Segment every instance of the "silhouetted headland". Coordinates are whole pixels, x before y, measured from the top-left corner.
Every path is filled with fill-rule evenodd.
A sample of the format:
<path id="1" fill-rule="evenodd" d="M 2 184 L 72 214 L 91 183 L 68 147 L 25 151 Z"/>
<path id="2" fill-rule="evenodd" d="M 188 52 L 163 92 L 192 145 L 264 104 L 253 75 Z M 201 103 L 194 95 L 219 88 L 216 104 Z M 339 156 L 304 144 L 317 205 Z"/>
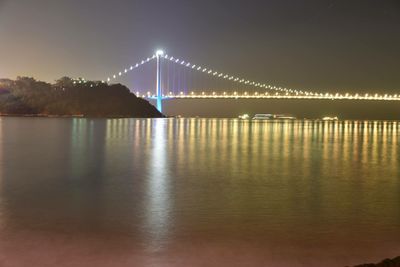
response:
<path id="1" fill-rule="evenodd" d="M 147 118 L 164 117 L 159 111 L 146 100 L 139 98 L 126 87 L 120 84 L 115 84 L 111 85 L 99 82 L 84 81 L 77 81 L 67 77 L 63 77 L 52 84 L 26 77 L 19 77 L 15 80 L 5 79 L 0 79 L 0 114 L 5 115 L 24 116 L 28 115 L 33 116 L 69 116 L 92 117 L 138 117 Z"/>
<path id="2" fill-rule="evenodd" d="M 379 263 L 375 264 L 369 263 L 371 264 L 363 264 L 355 266 L 353 267 L 400 267 L 400 256 L 393 259 L 386 259 Z"/>

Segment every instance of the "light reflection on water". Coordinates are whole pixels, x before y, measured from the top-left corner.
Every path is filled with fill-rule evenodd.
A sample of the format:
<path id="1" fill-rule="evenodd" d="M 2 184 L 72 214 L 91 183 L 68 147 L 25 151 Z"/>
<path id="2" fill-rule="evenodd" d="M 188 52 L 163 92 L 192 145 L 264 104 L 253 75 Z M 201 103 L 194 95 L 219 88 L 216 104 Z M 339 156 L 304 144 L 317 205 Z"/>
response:
<path id="1" fill-rule="evenodd" d="M 0 192 L 2 190 L 3 182 L 3 151 L 4 150 L 0 149 Z M 3 220 L 2 216 L 3 212 L 2 210 L 4 203 L 4 199 L 3 201 L 2 197 L 0 193 L 0 230 L 3 226 Z M 1 119 L 0 117 L 0 148 L 2 147 L 3 140 L 3 136 L 2 132 L 3 126 L 2 127 L 3 121 L 2 117 Z"/>
<path id="2" fill-rule="evenodd" d="M 144 208 L 146 211 L 146 218 L 145 227 L 150 235 L 149 241 L 152 249 L 160 249 L 161 244 L 160 243 L 167 239 L 169 228 L 169 223 L 173 220 L 169 218 L 171 200 L 169 195 L 170 193 L 170 180 L 172 176 L 167 165 L 167 148 L 166 146 L 168 142 L 165 131 L 167 126 L 167 121 L 163 119 L 159 120 L 155 120 L 151 130 L 151 143 L 150 152 L 151 156 L 149 164 L 149 171 L 147 190 L 146 205 Z M 152 125 L 149 122 L 148 125 Z"/>
<path id="3" fill-rule="evenodd" d="M 105 266 L 109 260 L 115 261 L 116 257 L 129 259 L 118 266 L 140 261 L 145 265 L 170 266 L 198 266 L 212 257 L 215 266 L 240 266 L 249 260 L 254 264 L 268 263 L 274 266 L 322 266 L 341 266 L 378 260 L 400 254 L 400 217 L 399 122 L 378 121 L 317 122 L 313 121 L 278 122 L 261 122 L 220 119 L 116 119 L 110 120 L 14 118 L 0 118 L 0 227 L 0 263 L 3 258 L 29 262 L 30 257 L 17 251 L 30 250 L 42 255 L 43 261 L 50 262 L 46 255 L 57 255 L 61 251 L 80 262 L 87 260 L 87 254 L 79 254 L 90 242 L 98 266 Z M 100 247 L 106 251 L 99 254 Z"/>

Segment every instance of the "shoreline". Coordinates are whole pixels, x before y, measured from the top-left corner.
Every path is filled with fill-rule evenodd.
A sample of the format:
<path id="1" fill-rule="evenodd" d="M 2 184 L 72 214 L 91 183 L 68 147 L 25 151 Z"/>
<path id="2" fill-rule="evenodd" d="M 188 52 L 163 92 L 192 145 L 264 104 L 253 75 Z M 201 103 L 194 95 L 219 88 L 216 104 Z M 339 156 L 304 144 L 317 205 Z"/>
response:
<path id="1" fill-rule="evenodd" d="M 71 118 L 94 119 L 156 119 L 161 118 L 172 119 L 170 118 L 179 119 L 220 119 L 237 120 L 247 122 L 279 122 L 302 121 L 325 122 L 329 123 L 336 122 L 344 122 L 348 121 L 369 122 L 377 121 L 386 122 L 400 122 L 400 120 L 380 119 L 381 120 L 371 119 L 340 119 L 336 121 L 325 121 L 321 119 L 317 118 L 314 119 L 310 118 L 306 118 L 290 120 L 277 120 L 279 119 L 271 120 L 253 120 L 251 119 L 247 120 L 239 119 L 235 117 L 197 117 L 199 116 L 193 117 L 183 117 L 173 116 L 151 117 L 141 117 L 125 116 L 121 115 L 117 116 L 118 115 L 112 116 L 96 116 L 74 115 L 58 115 L 36 114 L 1 114 L 0 112 L 0 117 L 29 118 Z"/>
<path id="2" fill-rule="evenodd" d="M 75 115 L 56 115 L 36 114 L 0 114 L 0 117 L 4 117 L 25 118 L 72 118 L 101 119 L 112 119 L 133 118 L 144 119 L 151 118 L 169 118 L 167 117 L 142 117 L 120 116 L 95 116 Z"/>

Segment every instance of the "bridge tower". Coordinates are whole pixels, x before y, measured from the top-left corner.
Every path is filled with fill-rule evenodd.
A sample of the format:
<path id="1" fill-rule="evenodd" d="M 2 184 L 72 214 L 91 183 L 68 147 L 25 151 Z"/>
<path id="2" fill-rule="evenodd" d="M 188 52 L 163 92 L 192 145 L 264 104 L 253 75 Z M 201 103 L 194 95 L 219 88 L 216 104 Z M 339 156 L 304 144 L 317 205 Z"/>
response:
<path id="1" fill-rule="evenodd" d="M 161 59 L 164 54 L 165 53 L 161 50 L 157 50 L 156 52 L 157 62 L 157 82 L 156 86 L 157 98 L 157 108 L 159 112 L 162 112 L 162 100 L 163 96 L 162 92 L 161 75 Z"/>

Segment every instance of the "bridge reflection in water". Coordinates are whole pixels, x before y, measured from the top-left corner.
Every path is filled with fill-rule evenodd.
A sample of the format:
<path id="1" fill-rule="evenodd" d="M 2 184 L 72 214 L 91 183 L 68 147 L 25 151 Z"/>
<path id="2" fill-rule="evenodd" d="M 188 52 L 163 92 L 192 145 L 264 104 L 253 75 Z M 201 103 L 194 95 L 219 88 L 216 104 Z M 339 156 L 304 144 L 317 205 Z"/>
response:
<path id="1" fill-rule="evenodd" d="M 0 118 L 0 257 L 26 267 L 33 259 L 42 266 L 58 262 L 62 254 L 64 265 L 93 263 L 97 266 L 130 266 L 134 265 L 175 266 L 203 266 L 204 261 L 209 266 L 242 266 L 246 263 L 256 266 L 342 266 L 366 262 L 372 262 L 397 254 L 400 235 L 400 211 L 398 207 L 400 191 L 399 162 L 399 123 L 382 121 L 343 121 L 333 122 L 299 121 L 283 122 L 273 121 L 261 122 L 220 119 L 94 119 L 50 119 Z"/>

